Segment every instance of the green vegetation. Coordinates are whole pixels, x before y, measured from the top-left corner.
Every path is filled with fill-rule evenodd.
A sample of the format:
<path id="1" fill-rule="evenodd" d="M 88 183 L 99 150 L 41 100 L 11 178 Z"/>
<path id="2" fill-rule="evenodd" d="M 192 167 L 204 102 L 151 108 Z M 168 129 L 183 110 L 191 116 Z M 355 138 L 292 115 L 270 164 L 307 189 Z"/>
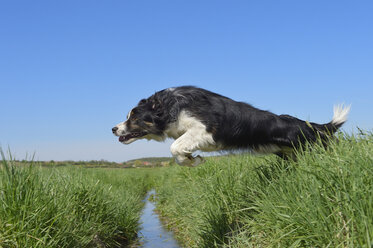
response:
<path id="1" fill-rule="evenodd" d="M 168 158 L 156 159 L 152 163 L 168 162 L 166 167 L 137 169 L 86 168 L 90 165 L 47 166 L 25 161 L 3 160 L 0 170 L 0 247 L 115 247 L 124 246 L 136 240 L 139 216 L 143 205 L 142 200 L 147 190 L 156 187 L 158 210 L 184 247 L 373 247 L 373 133 L 354 136 L 340 135 L 339 141 L 331 141 L 331 145 L 326 149 L 321 145 L 316 145 L 299 152 L 296 161 L 286 161 L 273 156 L 234 155 L 208 158 L 206 163 L 195 168 L 176 166 L 169 166 Z M 132 163 L 139 163 L 146 160 L 128 161 Z"/>
<path id="2" fill-rule="evenodd" d="M 333 142 L 327 150 L 318 145 L 299 153 L 296 161 L 283 161 L 274 156 L 258 157 L 245 155 L 210 158 L 205 164 L 195 168 L 173 167 L 166 170 L 157 184 L 158 208 L 162 215 L 166 217 L 168 225 L 175 231 L 179 240 L 187 247 L 372 247 L 373 243 L 373 134 L 368 134 L 357 137 L 340 137 L 340 142 Z"/>
<path id="3" fill-rule="evenodd" d="M 83 169 L 70 166 L 64 167 L 45 168 L 31 162 L 26 166 L 15 165 L 12 160 L 3 160 L 0 170 L 0 247 L 105 247 L 117 247 L 130 242 L 136 239 L 139 216 L 143 205 L 142 199 L 149 187 L 148 173 L 141 170 L 91 169 Z"/>

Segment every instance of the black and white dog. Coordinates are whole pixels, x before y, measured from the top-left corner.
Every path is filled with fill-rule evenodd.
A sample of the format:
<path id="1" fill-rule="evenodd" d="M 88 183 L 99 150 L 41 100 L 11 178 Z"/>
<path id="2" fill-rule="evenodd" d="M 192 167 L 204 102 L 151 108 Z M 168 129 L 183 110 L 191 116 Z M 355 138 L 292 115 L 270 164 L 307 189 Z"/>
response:
<path id="1" fill-rule="evenodd" d="M 293 149 L 298 147 L 307 142 L 314 142 L 319 137 L 325 142 L 347 119 L 350 107 L 334 106 L 334 115 L 332 121 L 326 124 L 318 124 L 304 121 L 288 115 L 278 115 L 258 109 L 244 102 L 237 102 L 231 99 L 203 89 L 190 86 L 181 86 L 183 87 L 170 88 L 157 92 L 148 98 L 140 101 L 137 106 L 130 111 L 126 121 L 120 123 L 111 129 L 115 136 L 119 136 L 120 143 L 129 144 L 138 139 L 151 139 L 162 141 L 169 137 L 175 139 L 171 147 L 171 152 L 178 164 L 183 165 L 195 166 L 202 162 L 201 156 L 193 157 L 192 153 L 197 150 L 208 151 L 247 149 L 260 153 L 274 153 L 282 157 L 292 156 Z"/>

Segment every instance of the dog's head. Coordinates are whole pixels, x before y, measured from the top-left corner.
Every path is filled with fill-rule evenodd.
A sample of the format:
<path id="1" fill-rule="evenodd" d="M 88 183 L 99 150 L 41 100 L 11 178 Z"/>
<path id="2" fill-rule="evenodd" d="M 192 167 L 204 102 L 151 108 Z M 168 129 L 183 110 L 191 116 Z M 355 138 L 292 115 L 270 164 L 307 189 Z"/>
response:
<path id="1" fill-rule="evenodd" d="M 129 144 L 139 139 L 148 139 L 163 140 L 164 138 L 163 132 L 164 122 L 161 117 L 163 111 L 160 110 L 160 103 L 152 99 L 144 99 L 139 102 L 139 104 L 128 113 L 126 121 L 120 123 L 112 128 L 113 135 L 119 136 L 119 142 L 125 144 Z"/>

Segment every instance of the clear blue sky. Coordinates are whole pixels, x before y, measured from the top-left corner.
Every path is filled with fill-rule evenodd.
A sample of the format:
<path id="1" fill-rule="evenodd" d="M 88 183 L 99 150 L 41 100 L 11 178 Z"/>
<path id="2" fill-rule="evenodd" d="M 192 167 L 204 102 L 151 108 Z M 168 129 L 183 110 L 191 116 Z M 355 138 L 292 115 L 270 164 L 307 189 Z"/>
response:
<path id="1" fill-rule="evenodd" d="M 345 102 L 352 105 L 350 118 L 343 129 L 351 133 L 358 126 L 369 131 L 373 126 L 373 1 L 205 1 L 190 0 L 126 1 L 21 1 L 13 0 L 0 2 L 0 88 L 1 96 L 0 143 L 4 150 L 9 146 L 16 157 L 21 160 L 28 154 L 36 153 L 36 160 L 81 160 L 102 159 L 120 161 L 146 156 L 169 156 L 170 141 L 163 143 L 139 141 L 127 146 L 121 145 L 111 133 L 111 127 L 123 120 L 128 112 L 139 100 L 167 87 L 182 85 L 196 85 L 273 112 L 278 114 L 287 113 L 313 122 L 325 123 L 331 120 L 333 104 Z"/>

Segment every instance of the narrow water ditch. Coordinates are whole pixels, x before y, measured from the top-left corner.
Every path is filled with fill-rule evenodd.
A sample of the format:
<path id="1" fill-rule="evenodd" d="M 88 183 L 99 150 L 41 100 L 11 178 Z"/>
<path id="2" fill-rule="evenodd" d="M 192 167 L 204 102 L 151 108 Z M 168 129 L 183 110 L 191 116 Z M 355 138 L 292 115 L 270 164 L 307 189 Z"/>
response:
<path id="1" fill-rule="evenodd" d="M 151 248 L 178 248 L 180 247 L 177 242 L 174 238 L 172 232 L 167 230 L 162 224 L 157 213 L 153 210 L 156 208 L 154 202 L 150 199 L 156 194 L 154 189 L 148 192 L 144 200 L 145 204 L 140 220 L 140 230 L 138 234 L 139 238 L 139 245 L 136 247 Z"/>

